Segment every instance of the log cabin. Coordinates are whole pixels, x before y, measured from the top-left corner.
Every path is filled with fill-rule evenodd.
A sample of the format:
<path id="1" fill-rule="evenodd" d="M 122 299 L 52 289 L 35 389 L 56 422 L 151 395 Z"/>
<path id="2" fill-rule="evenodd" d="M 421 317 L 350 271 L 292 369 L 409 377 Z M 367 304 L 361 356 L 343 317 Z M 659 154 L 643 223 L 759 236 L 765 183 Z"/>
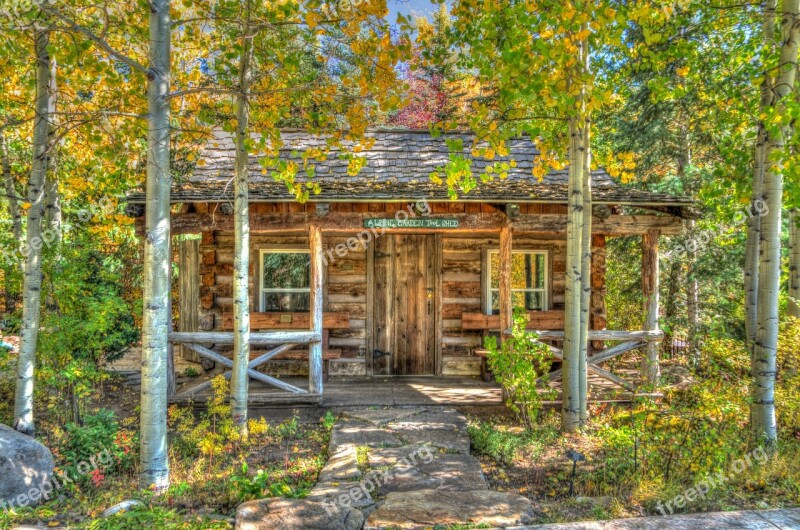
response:
<path id="1" fill-rule="evenodd" d="M 483 336 L 510 328 L 512 309 L 523 308 L 530 317 L 529 327 L 550 340 L 557 359 L 559 333 L 563 338 L 567 211 L 567 171 L 551 171 L 541 179 L 531 176 L 539 154 L 529 138 L 521 137 L 509 142 L 509 155 L 489 160 L 471 158 L 472 135 L 455 132 L 436 137 L 423 130 L 374 129 L 367 133 L 373 144 L 359 153 L 365 165 L 352 177 L 348 158 L 336 149 L 314 163 L 314 178 L 298 176 L 297 182 L 315 182 L 317 189 L 304 204 L 283 183 L 275 181 L 255 154 L 250 161 L 250 227 L 251 377 L 291 393 L 321 397 L 324 377 L 433 376 L 477 376 L 486 372 Z M 689 199 L 619 185 L 603 170 L 593 171 L 592 254 L 590 337 L 602 354 L 589 361 L 596 373 L 616 377 L 596 365 L 611 356 L 658 340 L 658 237 L 680 235 L 693 209 Z M 199 356 L 230 367 L 233 321 L 232 287 L 234 250 L 232 207 L 234 148 L 231 136 L 217 131 L 190 177 L 173 181 L 171 234 L 195 236 L 174 239 L 179 259 L 179 318 L 170 339 L 185 356 Z M 641 330 L 606 330 L 606 239 L 619 236 L 640 236 L 642 243 L 643 291 L 646 299 Z M 497 176 L 452 199 L 445 185 L 434 183 L 428 176 L 449 161 L 448 139 L 463 139 L 464 153 L 476 178 L 498 162 L 509 162 L 505 179 Z M 326 149 L 326 139 L 300 130 L 284 130 L 279 160 L 303 167 L 303 154 Z M 144 193 L 134 192 L 127 197 L 129 215 L 135 216 L 138 233 L 144 233 Z M 287 383 L 282 377 L 309 376 L 308 390 Z M 608 352 L 601 341 L 623 341 Z"/>

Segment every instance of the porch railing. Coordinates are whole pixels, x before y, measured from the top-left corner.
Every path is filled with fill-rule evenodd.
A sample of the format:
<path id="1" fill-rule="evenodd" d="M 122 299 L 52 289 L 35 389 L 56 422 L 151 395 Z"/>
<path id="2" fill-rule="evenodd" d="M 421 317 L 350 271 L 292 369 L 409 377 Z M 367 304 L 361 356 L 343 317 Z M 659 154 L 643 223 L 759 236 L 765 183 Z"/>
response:
<path id="1" fill-rule="evenodd" d="M 661 330 L 644 331 L 597 330 L 589 330 L 588 335 L 588 341 L 619 342 L 617 344 L 595 352 L 587 358 L 587 369 L 598 376 L 614 383 L 631 392 L 635 391 L 637 385 L 597 365 L 610 360 L 624 353 L 646 345 L 650 343 L 659 342 L 663 339 L 664 334 Z M 564 331 L 538 331 L 537 334 L 540 341 L 559 341 L 564 340 Z M 562 370 L 558 369 L 538 379 L 537 382 L 551 381 L 562 378 Z M 555 360 L 563 361 L 563 350 L 543 342 L 548 347 Z"/>

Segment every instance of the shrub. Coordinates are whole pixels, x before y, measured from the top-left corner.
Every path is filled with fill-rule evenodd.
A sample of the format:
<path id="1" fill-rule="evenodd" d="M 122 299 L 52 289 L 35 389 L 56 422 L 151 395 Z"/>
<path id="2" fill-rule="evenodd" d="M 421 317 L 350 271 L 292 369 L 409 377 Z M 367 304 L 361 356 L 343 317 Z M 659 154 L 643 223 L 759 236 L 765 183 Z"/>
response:
<path id="1" fill-rule="evenodd" d="M 549 348 L 537 340 L 537 335 L 526 330 L 528 318 L 524 311 L 515 311 L 511 337 L 498 346 L 496 337 L 486 337 L 485 346 L 489 351 L 487 359 L 498 383 L 504 387 L 508 395 L 507 406 L 515 412 L 526 427 L 531 428 L 541 407 L 542 398 L 536 383 L 538 378 L 548 373 L 551 364 Z"/>
<path id="2" fill-rule="evenodd" d="M 57 449 L 57 453 L 64 462 L 64 471 L 71 477 L 76 477 L 83 483 L 87 483 L 90 477 L 97 487 L 105 476 L 129 471 L 134 467 L 136 460 L 135 448 L 137 444 L 130 434 L 120 430 L 115 414 L 110 411 L 102 409 L 95 414 L 85 416 L 82 424 L 68 423 L 65 428 L 63 441 Z M 91 475 L 87 474 L 88 467 L 96 467 L 96 471 L 92 470 Z"/>

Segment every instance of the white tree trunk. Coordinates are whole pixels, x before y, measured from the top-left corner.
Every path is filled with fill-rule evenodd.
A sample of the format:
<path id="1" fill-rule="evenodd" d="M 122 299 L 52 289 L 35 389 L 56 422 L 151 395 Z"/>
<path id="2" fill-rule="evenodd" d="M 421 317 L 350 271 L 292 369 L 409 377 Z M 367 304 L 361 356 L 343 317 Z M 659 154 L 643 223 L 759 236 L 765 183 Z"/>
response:
<path id="1" fill-rule="evenodd" d="M 248 176 L 249 148 L 249 89 L 251 77 L 252 39 L 249 33 L 250 5 L 248 0 L 245 4 L 244 22 L 241 57 L 239 68 L 239 92 L 236 99 L 236 109 L 237 127 L 236 131 L 235 172 L 234 227 L 235 237 L 233 287 L 234 327 L 233 369 L 231 383 L 231 404 L 233 420 L 242 435 L 247 436 L 248 366 L 250 354 L 249 273 L 249 259 L 250 245 Z"/>
<path id="2" fill-rule="evenodd" d="M 42 31 L 35 34 L 36 84 L 35 118 L 33 136 L 33 159 L 26 200 L 31 204 L 27 210 L 26 245 L 26 254 L 23 287 L 23 312 L 20 351 L 18 362 L 15 401 L 15 429 L 26 434 L 33 435 L 35 428 L 33 410 L 34 372 L 40 321 L 42 273 L 42 220 L 44 212 L 45 184 L 47 177 L 50 147 L 49 140 L 51 112 L 55 95 L 52 89 L 52 78 L 51 59 L 47 50 L 50 38 L 49 32 Z"/>
<path id="3" fill-rule="evenodd" d="M 587 118 L 584 122 L 583 151 L 584 160 L 583 165 L 583 212 L 581 282 L 581 333 L 579 350 L 580 354 L 579 361 L 580 421 L 583 426 L 588 420 L 588 383 L 587 379 L 588 339 L 588 334 L 590 326 L 592 251 L 592 207 L 591 184 L 591 161 L 590 122 Z"/>
<path id="4" fill-rule="evenodd" d="M 782 168 L 771 162 L 764 173 L 763 194 L 767 211 L 761 221 L 761 258 L 759 266 L 756 333 L 753 354 L 753 381 L 751 417 L 754 434 L 772 446 L 777 440 L 777 429 L 775 417 L 774 390 L 776 375 L 778 334 L 779 330 L 778 299 L 780 284 L 781 260 L 780 244 L 783 184 Z M 800 43 L 800 0 L 783 0 L 781 27 L 782 34 L 778 74 L 774 83 L 772 104 L 780 109 L 783 105 L 783 100 L 794 92 L 796 76 L 798 51 Z M 764 160 L 771 161 L 771 152 L 783 150 L 785 132 L 780 130 L 769 136 Z"/>
<path id="5" fill-rule="evenodd" d="M 763 186 L 767 152 L 768 134 L 763 122 L 759 121 L 754 152 L 754 170 L 747 230 L 747 239 L 745 255 L 744 276 L 745 304 L 745 322 L 746 338 L 751 355 L 751 362 L 754 355 L 753 351 L 757 324 L 758 304 L 761 215 L 761 208 L 756 207 L 763 199 Z M 764 12 L 762 26 L 765 47 L 770 48 L 774 45 L 775 29 L 775 15 L 777 0 L 766 0 L 764 4 Z M 773 97 L 771 86 L 771 76 L 765 75 L 761 88 L 760 108 L 762 112 L 770 105 Z"/>
<path id="6" fill-rule="evenodd" d="M 562 426 L 562 431 L 571 432 L 581 427 L 581 360 L 585 354 L 581 352 L 582 330 L 582 283 L 583 249 L 582 236 L 584 227 L 583 168 L 584 157 L 582 153 L 584 128 L 580 118 L 570 118 L 569 178 L 568 185 L 569 207 L 567 229 L 567 249 L 565 307 L 565 331 L 563 355 Z"/>
<path id="7" fill-rule="evenodd" d="M 144 255 L 141 403 L 141 462 L 140 486 L 160 492 L 169 486 L 169 475 L 167 428 L 167 388 L 170 279 L 170 213 L 169 208 L 171 177 L 170 172 L 170 128 L 168 95 L 170 84 L 170 45 L 171 25 L 168 0 L 150 0 L 150 58 L 148 72 L 148 108 L 149 112 Z"/>
<path id="8" fill-rule="evenodd" d="M 62 215 L 59 192 L 59 181 L 57 171 L 58 146 L 56 140 L 56 112 L 57 98 L 56 71 L 57 67 L 55 59 L 51 63 L 51 75 L 50 80 L 52 97 L 50 101 L 50 115 L 48 135 L 48 169 L 45 184 L 45 213 L 44 213 L 46 237 L 50 243 L 58 245 L 61 241 Z"/>
<path id="9" fill-rule="evenodd" d="M 800 221 L 800 216 L 796 207 L 789 211 L 789 241 L 790 245 L 789 268 L 789 297 L 788 312 L 790 316 L 800 318 L 800 227 L 797 226 Z"/>

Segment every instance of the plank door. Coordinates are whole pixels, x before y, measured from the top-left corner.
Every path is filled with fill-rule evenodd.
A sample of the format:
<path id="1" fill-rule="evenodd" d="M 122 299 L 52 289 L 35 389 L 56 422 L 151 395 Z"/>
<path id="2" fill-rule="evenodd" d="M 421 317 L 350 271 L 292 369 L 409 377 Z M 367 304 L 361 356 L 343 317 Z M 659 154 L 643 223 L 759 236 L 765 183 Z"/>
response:
<path id="1" fill-rule="evenodd" d="M 374 276 L 374 332 L 373 375 L 433 375 L 435 371 L 435 316 L 437 312 L 435 290 L 435 235 L 384 235 L 375 239 Z M 380 352 L 389 354 L 381 356 Z"/>

